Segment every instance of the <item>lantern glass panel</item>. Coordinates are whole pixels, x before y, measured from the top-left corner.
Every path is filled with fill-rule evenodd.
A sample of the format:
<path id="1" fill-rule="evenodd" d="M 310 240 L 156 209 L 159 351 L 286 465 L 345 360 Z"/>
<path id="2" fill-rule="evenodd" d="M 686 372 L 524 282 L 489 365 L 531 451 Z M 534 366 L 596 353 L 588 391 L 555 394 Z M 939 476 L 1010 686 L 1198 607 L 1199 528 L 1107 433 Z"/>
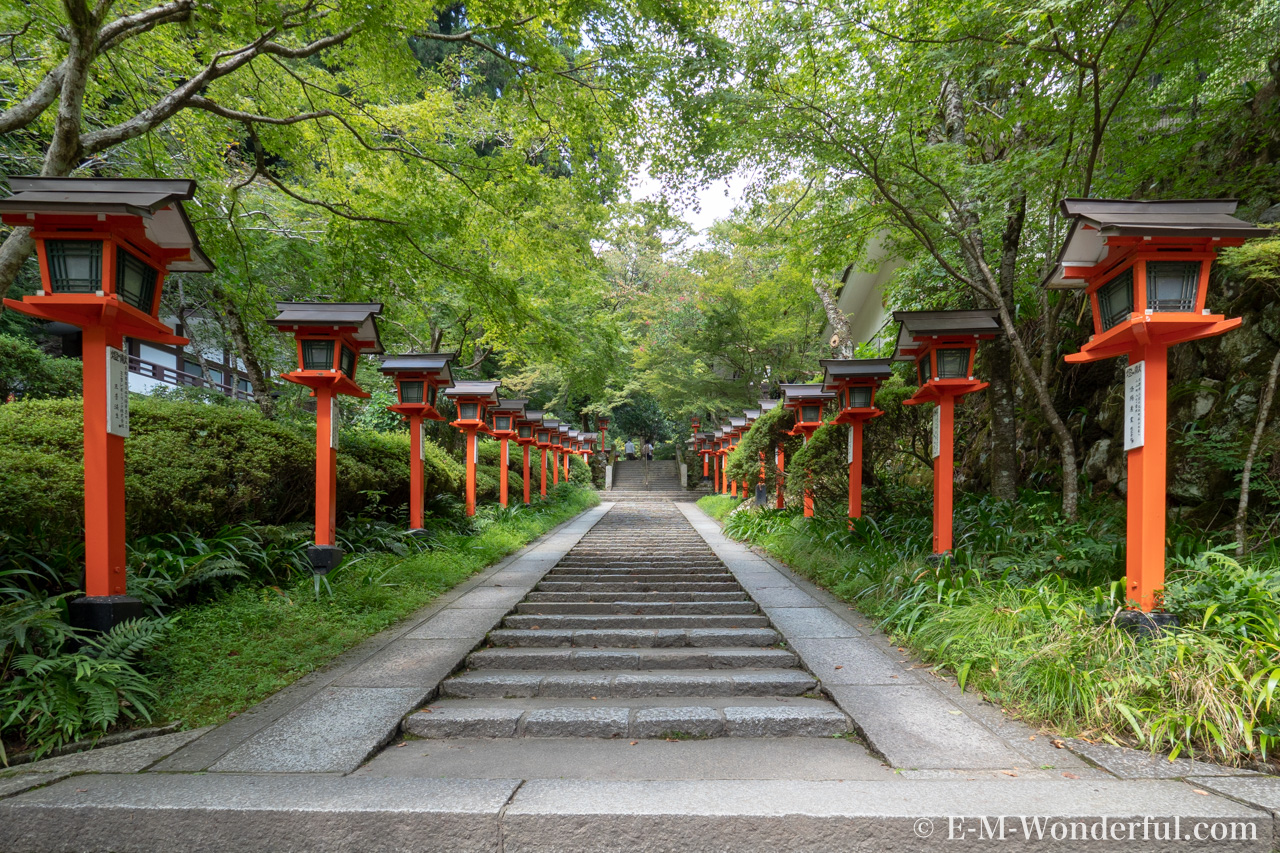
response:
<path id="1" fill-rule="evenodd" d="M 806 423 L 815 422 L 820 419 L 820 407 L 817 405 L 801 405 L 801 421 Z"/>
<path id="2" fill-rule="evenodd" d="M 501 431 L 509 431 L 511 419 L 510 416 L 495 416 L 495 429 Z"/>
<path id="3" fill-rule="evenodd" d="M 1103 285 L 1097 292 L 1101 326 L 1104 332 L 1130 317 L 1134 309 L 1134 282 L 1132 269 L 1130 268 Z"/>
<path id="4" fill-rule="evenodd" d="M 1197 292 L 1201 263 L 1196 261 L 1148 261 L 1146 265 L 1147 293 L 1147 309 L 1159 312 L 1187 312 L 1194 311 L 1197 300 Z"/>
<path id="5" fill-rule="evenodd" d="M 424 381 L 402 381 L 400 384 L 400 394 L 402 403 L 422 403 L 424 394 Z"/>
<path id="6" fill-rule="evenodd" d="M 942 379 L 966 378 L 969 373 L 969 362 L 970 350 L 966 348 L 950 348 L 938 350 L 937 355 L 938 377 Z"/>
<path id="7" fill-rule="evenodd" d="M 537 432 L 537 442 L 541 444 L 545 444 L 549 442 L 549 433 L 544 430 Z"/>
<path id="8" fill-rule="evenodd" d="M 521 425 L 518 429 L 518 434 L 519 438 L 526 439 L 530 438 L 532 434 L 532 427 L 528 425 Z"/>
<path id="9" fill-rule="evenodd" d="M 870 387 L 853 387 L 848 389 L 848 394 L 849 408 L 867 408 L 871 406 L 872 390 Z"/>
<path id="10" fill-rule="evenodd" d="M 117 253 L 116 276 L 116 296 L 127 304 L 147 313 L 151 312 L 158 272 L 148 264 L 123 249 L 119 249 Z"/>
<path id="11" fill-rule="evenodd" d="M 925 385 L 930 379 L 929 367 L 930 357 L 927 353 L 917 363 L 918 384 L 921 386 Z"/>
<path id="12" fill-rule="evenodd" d="M 478 404 L 473 402 L 464 402 L 459 405 L 459 417 L 463 420 L 475 420 L 477 417 Z"/>
<path id="13" fill-rule="evenodd" d="M 303 340 L 302 344 L 303 368 L 309 370 L 333 370 L 334 362 L 334 340 Z"/>
<path id="14" fill-rule="evenodd" d="M 103 246 L 102 241 L 78 240 L 46 240 L 45 245 L 53 293 L 94 293 L 103 288 L 101 265 Z"/>
<path id="15" fill-rule="evenodd" d="M 341 370 L 350 378 L 354 379 L 355 365 L 355 352 L 343 345 L 341 352 Z"/>

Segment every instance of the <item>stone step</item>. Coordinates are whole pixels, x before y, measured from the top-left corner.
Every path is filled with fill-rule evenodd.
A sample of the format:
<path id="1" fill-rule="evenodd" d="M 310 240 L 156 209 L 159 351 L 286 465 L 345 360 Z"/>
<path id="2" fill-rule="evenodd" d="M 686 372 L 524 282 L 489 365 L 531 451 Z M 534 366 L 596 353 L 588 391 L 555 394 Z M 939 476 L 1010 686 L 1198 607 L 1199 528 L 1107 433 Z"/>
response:
<path id="1" fill-rule="evenodd" d="M 489 635 L 489 642 L 496 647 L 525 648 L 580 647 L 646 648 L 763 647 L 773 646 L 781 641 L 781 637 L 773 628 L 750 628 L 730 629 L 726 628 L 600 629 L 570 630 L 538 629 L 504 629 L 493 630 Z"/>
<path id="2" fill-rule="evenodd" d="M 638 573 L 576 574 L 549 572 L 543 582 L 584 584 L 591 583 L 619 583 L 634 584 L 633 588 L 638 590 L 645 585 L 658 583 L 665 584 L 685 583 L 692 584 L 732 584 L 736 586 L 736 580 L 730 573 Z"/>
<path id="3" fill-rule="evenodd" d="M 779 669 L 796 667 L 799 661 L 794 653 L 783 649 L 730 647 L 631 649 L 608 648 L 600 649 L 549 648 L 491 648 L 472 653 L 467 659 L 469 669 L 546 670 L 600 671 L 605 670 L 673 670 L 754 668 Z"/>
<path id="4" fill-rule="evenodd" d="M 572 591 L 553 591 L 533 591 L 524 599 L 526 603 L 606 602 L 619 601 L 652 603 L 657 602 L 739 602 L 748 600 L 746 594 L 740 591 L 710 592 L 695 591 L 681 592 L 627 591 L 594 592 Z"/>
<path id="5" fill-rule="evenodd" d="M 638 564 L 648 566 L 724 566 L 716 555 L 709 555 L 705 557 L 673 555 L 664 557 L 660 556 L 640 557 L 582 557 L 571 555 L 558 562 L 557 566 L 633 566 Z"/>
<path id="6" fill-rule="evenodd" d="M 718 562 L 691 561 L 682 563 L 665 563 L 637 560 L 635 561 L 605 561 L 574 563 L 561 563 L 552 568 L 549 574 L 585 574 L 608 575 L 600 580 L 609 580 L 616 576 L 651 574 L 711 574 L 732 576 L 726 566 Z"/>
<path id="7" fill-rule="evenodd" d="M 747 600 L 733 601 L 679 602 L 669 600 L 652 602 L 625 600 L 617 600 L 608 602 L 571 601 L 565 602 L 520 602 L 515 612 L 523 614 L 569 615 L 608 614 L 657 615 L 752 614 L 758 611 L 754 602 Z"/>
<path id="8" fill-rule="evenodd" d="M 734 699 L 734 704 L 722 705 L 705 703 L 641 707 L 611 702 L 606 705 L 557 704 L 533 707 L 527 702 L 515 703 L 444 700 L 408 716 L 401 725 L 406 733 L 425 738 L 597 737 L 608 738 L 807 737 L 830 737 L 851 731 L 849 719 L 833 705 L 827 703 L 795 704 L 751 704 Z"/>
<path id="9" fill-rule="evenodd" d="M 637 670 L 618 673 L 606 671 L 598 672 L 561 671 L 527 672 L 508 670 L 488 670 L 470 671 L 445 680 L 440 686 L 441 696 L 463 698 L 589 697 L 610 698 L 681 696 L 797 696 L 816 690 L 817 680 L 800 669 L 761 669 L 723 670 Z"/>
<path id="10" fill-rule="evenodd" d="M 512 629 L 581 630 L 586 629 L 657 628 L 769 628 L 768 618 L 760 615 L 551 615 L 517 614 L 504 618 L 503 627 Z"/>
<path id="11" fill-rule="evenodd" d="M 546 580 L 539 583 L 531 596 L 543 593 L 567 593 L 602 594 L 624 592 L 631 594 L 644 593 L 670 593 L 675 594 L 687 592 L 718 593 L 740 591 L 740 586 L 733 582 L 658 582 L 640 581 L 622 582 L 570 581 Z"/>

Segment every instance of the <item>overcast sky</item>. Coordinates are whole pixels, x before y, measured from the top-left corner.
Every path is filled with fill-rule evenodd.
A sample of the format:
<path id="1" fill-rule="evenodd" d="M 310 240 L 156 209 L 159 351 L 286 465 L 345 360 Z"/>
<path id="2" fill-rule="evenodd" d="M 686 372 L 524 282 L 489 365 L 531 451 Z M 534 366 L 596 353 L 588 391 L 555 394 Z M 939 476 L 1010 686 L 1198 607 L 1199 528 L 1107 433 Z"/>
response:
<path id="1" fill-rule="evenodd" d="M 689 201 L 672 197 L 672 210 L 690 224 L 699 236 L 690 242 L 701 243 L 706 229 L 716 221 L 728 217 L 736 206 L 741 203 L 749 184 L 749 177 L 736 174 L 724 179 L 715 181 L 693 193 Z M 663 196 L 663 188 L 660 182 L 650 177 L 646 170 L 642 170 L 631 182 L 632 199 L 638 200 Z"/>

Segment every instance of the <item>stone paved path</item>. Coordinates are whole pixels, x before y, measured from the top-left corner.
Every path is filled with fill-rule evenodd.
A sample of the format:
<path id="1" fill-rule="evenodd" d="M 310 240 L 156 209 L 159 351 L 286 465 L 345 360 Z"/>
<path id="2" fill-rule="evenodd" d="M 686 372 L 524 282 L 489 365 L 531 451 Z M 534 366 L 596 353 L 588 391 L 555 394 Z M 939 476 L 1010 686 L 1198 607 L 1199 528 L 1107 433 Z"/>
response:
<path id="1" fill-rule="evenodd" d="M 624 491 L 447 594 L 431 606 L 223 726 L 41 762 L 0 775 L 0 851 L 482 851 L 739 853 L 1087 848 L 1082 843 L 1026 840 L 1022 816 L 1090 827 L 1089 850 L 1280 851 L 1280 780 L 1186 760 L 1170 763 L 1128 750 L 1067 741 L 1063 748 L 919 665 L 849 608 L 772 561 L 724 537 L 717 523 L 651 478 L 645 489 Z M 1097 827 L 1141 827 L 1147 819 L 1183 828 L 1182 841 L 1149 844 Z M 980 835 L 989 826 L 1005 826 L 1003 841 Z"/>
<path id="2" fill-rule="evenodd" d="M 440 700 L 406 720 L 405 730 L 420 737 L 620 737 L 643 738 L 835 736 L 850 731 L 847 717 L 817 691 L 819 686 L 718 558 L 675 506 L 666 501 L 615 506 L 537 585 L 490 636 L 487 646 L 468 655 L 466 671 L 443 682 Z"/>

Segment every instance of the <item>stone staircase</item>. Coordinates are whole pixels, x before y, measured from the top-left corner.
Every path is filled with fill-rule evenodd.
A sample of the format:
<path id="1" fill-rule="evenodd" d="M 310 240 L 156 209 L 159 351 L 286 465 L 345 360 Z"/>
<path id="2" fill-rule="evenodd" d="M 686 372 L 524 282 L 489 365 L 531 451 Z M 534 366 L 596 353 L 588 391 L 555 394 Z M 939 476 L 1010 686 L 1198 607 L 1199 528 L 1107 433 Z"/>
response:
<path id="1" fill-rule="evenodd" d="M 442 682 L 439 699 L 405 720 L 405 731 L 426 738 L 519 737 L 668 738 L 831 736 L 850 731 L 849 720 L 819 692 L 816 679 L 801 667 L 795 653 L 780 647 L 781 637 L 676 507 L 667 503 L 639 502 L 615 506 L 545 577 L 489 637 L 487 646 L 468 655 L 464 671 Z"/>
<path id="2" fill-rule="evenodd" d="M 705 492 L 686 490 L 679 480 L 679 466 L 675 460 L 656 460 L 652 461 L 638 460 L 621 460 L 614 463 L 612 485 L 607 495 L 609 500 L 636 502 L 682 500 L 695 500 Z"/>

